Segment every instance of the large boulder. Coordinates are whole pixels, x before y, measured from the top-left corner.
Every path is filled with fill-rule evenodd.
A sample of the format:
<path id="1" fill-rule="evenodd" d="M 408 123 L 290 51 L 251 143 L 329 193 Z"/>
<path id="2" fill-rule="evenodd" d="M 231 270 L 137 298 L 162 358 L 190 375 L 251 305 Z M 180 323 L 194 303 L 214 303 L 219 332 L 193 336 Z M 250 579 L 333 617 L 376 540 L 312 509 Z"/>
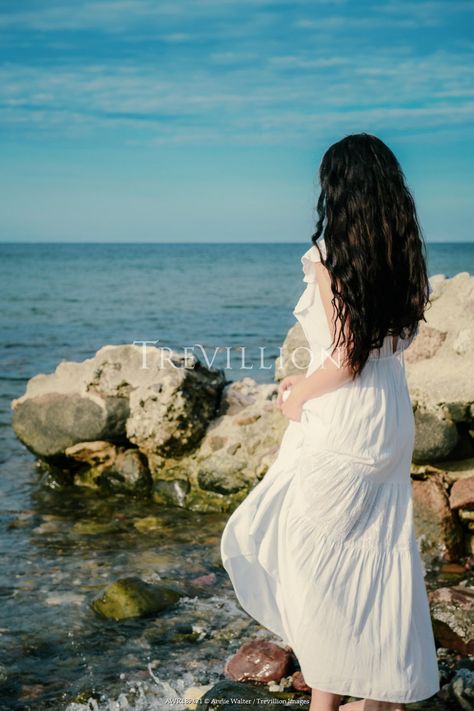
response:
<path id="1" fill-rule="evenodd" d="M 49 375 L 37 375 L 29 381 L 24 395 L 13 401 L 13 426 L 20 439 L 43 461 L 43 465 L 56 479 L 99 490 L 106 494 L 121 493 L 151 496 L 156 503 L 187 508 L 198 511 L 232 511 L 265 473 L 277 454 L 283 432 L 288 422 L 276 406 L 277 384 L 260 384 L 248 377 L 226 384 L 223 371 L 204 368 L 196 358 L 152 346 L 125 345 L 102 347 L 95 356 L 80 363 L 63 362 Z"/>
<path id="2" fill-rule="evenodd" d="M 12 402 L 14 430 L 21 441 L 36 455 L 47 460 L 62 459 L 65 454 L 65 450 L 79 443 L 105 440 L 117 444 L 133 443 L 145 454 L 179 455 L 196 447 L 218 407 L 225 378 L 222 371 L 205 368 L 197 358 L 183 355 L 167 349 L 147 346 L 146 353 L 141 345 L 103 346 L 93 357 L 81 362 L 61 362 L 53 374 L 37 374 L 28 382 L 25 394 Z"/>
<path id="3" fill-rule="evenodd" d="M 426 323 L 421 322 L 418 336 L 406 352 L 407 378 L 417 426 L 414 455 L 414 462 L 441 461 L 451 458 L 464 458 L 473 456 L 474 452 L 471 434 L 474 422 L 474 381 L 472 377 L 474 338 L 474 278 L 464 271 L 449 279 L 439 275 L 431 279 L 432 286 L 431 303 L 426 312 Z"/>

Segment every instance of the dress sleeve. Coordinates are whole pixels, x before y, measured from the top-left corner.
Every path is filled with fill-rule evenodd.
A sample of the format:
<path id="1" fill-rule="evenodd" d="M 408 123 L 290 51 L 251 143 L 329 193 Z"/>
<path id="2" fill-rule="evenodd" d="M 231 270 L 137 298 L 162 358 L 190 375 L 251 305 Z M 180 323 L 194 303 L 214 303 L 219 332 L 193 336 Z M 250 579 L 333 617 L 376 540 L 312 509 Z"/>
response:
<path id="1" fill-rule="evenodd" d="M 304 276 L 303 281 L 307 283 L 317 283 L 316 271 L 313 265 L 317 262 L 321 262 L 321 258 L 317 249 L 313 244 L 301 258 L 301 260 Z M 320 238 L 317 242 L 321 250 L 323 258 L 326 259 L 326 246 L 323 238 Z"/>

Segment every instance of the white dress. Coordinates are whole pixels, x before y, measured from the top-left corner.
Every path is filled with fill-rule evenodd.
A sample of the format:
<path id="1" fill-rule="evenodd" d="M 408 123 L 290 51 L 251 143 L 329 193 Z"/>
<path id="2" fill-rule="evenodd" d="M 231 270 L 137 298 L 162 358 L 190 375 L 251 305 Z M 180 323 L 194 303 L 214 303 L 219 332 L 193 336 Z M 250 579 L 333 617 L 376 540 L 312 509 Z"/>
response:
<path id="1" fill-rule="evenodd" d="M 354 697 L 407 703 L 427 699 L 440 690 L 436 651 L 422 564 L 414 530 L 410 468 L 414 439 L 414 419 L 406 380 L 403 353 L 410 341 L 399 338 L 397 351 L 392 353 L 392 339 L 389 335 L 380 351 L 372 351 L 360 377 L 304 404 L 301 422 L 290 420 L 281 442 L 277 457 L 264 476 L 229 517 L 221 537 L 221 558 L 242 608 L 291 647 L 298 660 L 306 683 L 312 688 Z M 313 357 L 307 376 L 321 364 L 321 347 L 330 350 L 331 336 L 319 290 L 314 263 L 321 258 L 313 245 L 301 258 L 306 287 L 293 312 L 303 327 Z M 317 241 L 326 257 L 324 238 Z"/>

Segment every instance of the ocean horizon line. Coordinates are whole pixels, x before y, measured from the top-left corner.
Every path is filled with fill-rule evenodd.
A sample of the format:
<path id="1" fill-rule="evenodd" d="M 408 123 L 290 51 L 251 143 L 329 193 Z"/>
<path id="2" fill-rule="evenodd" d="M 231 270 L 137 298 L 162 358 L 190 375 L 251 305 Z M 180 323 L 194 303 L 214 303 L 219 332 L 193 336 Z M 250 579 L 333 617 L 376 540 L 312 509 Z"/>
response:
<path id="1" fill-rule="evenodd" d="M 36 245 L 136 245 L 166 245 L 170 246 L 189 245 L 219 245 L 223 246 L 232 245 L 278 245 L 299 245 L 303 246 L 312 241 L 310 240 L 305 242 L 279 241 L 274 242 L 266 241 L 227 241 L 223 242 L 211 241 L 195 241 L 191 242 L 173 241 L 169 242 L 161 241 L 113 241 L 109 240 L 99 241 L 71 241 L 15 240 L 0 240 L 0 244 L 11 245 L 27 244 Z M 446 245 L 461 245 L 474 244 L 474 240 L 447 240 L 443 241 L 439 240 L 424 240 L 427 245 L 433 244 Z"/>

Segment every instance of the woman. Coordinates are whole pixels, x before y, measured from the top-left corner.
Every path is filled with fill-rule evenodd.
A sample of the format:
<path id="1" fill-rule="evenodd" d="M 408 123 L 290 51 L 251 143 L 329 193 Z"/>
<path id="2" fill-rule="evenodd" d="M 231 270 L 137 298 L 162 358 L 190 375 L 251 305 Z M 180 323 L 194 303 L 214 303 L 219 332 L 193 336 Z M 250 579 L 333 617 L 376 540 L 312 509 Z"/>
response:
<path id="1" fill-rule="evenodd" d="M 321 162 L 317 229 L 302 260 L 306 288 L 294 310 L 308 341 L 312 361 L 306 373 L 288 376 L 280 383 L 276 404 L 289 420 L 277 457 L 265 475 L 228 519 L 221 540 L 221 557 L 242 606 L 248 613 L 290 645 L 299 661 L 305 681 L 312 689 L 310 711 L 331 711 L 340 707 L 352 711 L 401 711 L 405 703 L 427 699 L 439 690 L 437 659 L 422 566 L 414 531 L 410 469 L 414 440 L 414 419 L 406 381 L 403 353 L 414 338 L 429 301 L 430 288 L 426 270 L 425 249 L 414 203 L 395 155 L 379 138 L 363 133 L 346 137 L 329 148 Z M 360 701 L 339 705 L 345 695 L 357 697 Z"/>

